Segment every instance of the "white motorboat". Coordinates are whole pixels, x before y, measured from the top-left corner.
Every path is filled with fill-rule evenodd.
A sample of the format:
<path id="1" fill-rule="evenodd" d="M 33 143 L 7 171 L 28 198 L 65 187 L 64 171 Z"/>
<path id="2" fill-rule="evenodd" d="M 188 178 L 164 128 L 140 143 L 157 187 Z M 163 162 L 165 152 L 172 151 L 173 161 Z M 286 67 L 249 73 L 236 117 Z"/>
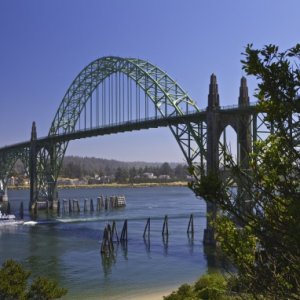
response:
<path id="1" fill-rule="evenodd" d="M 16 220 L 16 219 L 15 215 L 11 214 L 2 214 L 1 210 L 0 213 L 0 226 L 3 225 L 16 225 L 23 224 L 23 221 L 21 220 Z"/>

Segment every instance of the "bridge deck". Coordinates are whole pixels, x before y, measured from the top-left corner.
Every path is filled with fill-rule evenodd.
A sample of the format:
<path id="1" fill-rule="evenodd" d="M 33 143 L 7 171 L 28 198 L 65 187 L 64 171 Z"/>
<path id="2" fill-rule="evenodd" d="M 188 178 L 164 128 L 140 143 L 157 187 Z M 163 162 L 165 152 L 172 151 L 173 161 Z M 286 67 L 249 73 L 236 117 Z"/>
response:
<path id="1" fill-rule="evenodd" d="M 182 116 L 177 116 L 165 117 L 159 116 L 151 118 L 129 121 L 128 122 L 111 124 L 101 127 L 82 129 L 84 130 L 77 130 L 73 132 L 43 137 L 36 140 L 37 144 L 42 145 L 54 142 L 63 142 L 90 137 L 100 136 L 119 133 L 122 132 L 128 132 L 138 130 L 162 127 L 173 125 L 183 124 L 187 122 L 195 123 L 205 121 L 207 112 L 205 109 L 199 112 L 191 112 Z M 249 114 L 253 114 L 256 109 L 255 104 L 250 104 L 252 105 L 244 107 L 234 106 L 227 106 L 217 110 L 221 114 L 239 114 L 244 113 Z M 24 142 L 18 143 L 0 148 L 0 152 L 14 150 L 20 148 L 30 147 L 30 140 Z"/>

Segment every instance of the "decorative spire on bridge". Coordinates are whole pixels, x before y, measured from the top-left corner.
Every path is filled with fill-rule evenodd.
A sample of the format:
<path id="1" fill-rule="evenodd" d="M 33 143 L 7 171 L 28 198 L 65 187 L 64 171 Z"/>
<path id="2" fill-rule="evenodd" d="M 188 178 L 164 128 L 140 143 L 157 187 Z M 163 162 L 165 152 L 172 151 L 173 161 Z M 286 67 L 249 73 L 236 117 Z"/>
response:
<path id="1" fill-rule="evenodd" d="M 241 79 L 240 91 L 239 100 L 239 106 L 245 106 L 249 105 L 249 99 L 248 92 L 247 81 L 245 77 L 243 76 Z"/>
<path id="2" fill-rule="evenodd" d="M 219 108 L 220 105 L 219 100 L 218 87 L 216 75 L 213 73 L 210 78 L 209 92 L 208 99 L 208 110 Z"/>
<path id="3" fill-rule="evenodd" d="M 32 124 L 31 137 L 30 149 L 29 158 L 29 166 L 30 186 L 30 195 L 29 210 L 33 209 L 35 202 L 37 199 L 37 155 L 36 148 L 37 138 L 36 125 L 34 120 Z"/>
<path id="4" fill-rule="evenodd" d="M 35 121 L 33 121 L 32 125 L 31 138 L 31 142 L 33 140 L 37 140 L 37 136 L 36 127 Z"/>

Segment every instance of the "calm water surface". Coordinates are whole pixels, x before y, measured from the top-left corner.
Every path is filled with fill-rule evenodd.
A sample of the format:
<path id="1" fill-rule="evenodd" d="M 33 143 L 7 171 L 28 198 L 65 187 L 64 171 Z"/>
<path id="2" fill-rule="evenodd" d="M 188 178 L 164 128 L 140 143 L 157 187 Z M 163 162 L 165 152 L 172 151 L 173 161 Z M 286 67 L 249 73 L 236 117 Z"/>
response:
<path id="1" fill-rule="evenodd" d="M 207 270 L 207 262 L 202 245 L 203 231 L 206 222 L 205 215 L 206 206 L 202 200 L 196 198 L 188 188 L 182 187 L 152 187 L 150 188 L 104 188 L 82 189 L 65 189 L 59 191 L 59 198 L 75 198 L 81 200 L 81 210 L 83 206 L 83 198 L 93 198 L 95 207 L 97 195 L 107 195 L 122 194 L 126 196 L 127 206 L 119 209 L 90 213 L 83 213 L 63 214 L 58 217 L 40 217 L 36 225 L 5 226 L 0 228 L 0 263 L 11 257 L 21 262 L 32 271 L 33 276 L 44 275 L 57 279 L 62 287 L 68 288 L 68 295 L 63 299 L 130 299 L 130 296 L 174 286 L 195 280 Z M 115 244 L 115 254 L 114 259 L 103 259 L 99 251 L 104 228 L 107 223 L 116 220 L 119 235 L 125 219 L 128 219 L 128 240 L 127 247 L 120 244 Z M 28 206 L 29 191 L 9 191 L 9 198 L 13 212 L 17 215 L 21 201 L 24 201 L 24 208 Z M 169 239 L 163 239 L 161 233 L 165 214 L 169 216 Z M 195 233 L 193 238 L 186 234 L 190 213 L 194 214 Z M 147 217 L 151 217 L 151 226 L 150 241 L 142 239 Z M 25 211 L 25 219 L 30 219 L 29 213 Z"/>

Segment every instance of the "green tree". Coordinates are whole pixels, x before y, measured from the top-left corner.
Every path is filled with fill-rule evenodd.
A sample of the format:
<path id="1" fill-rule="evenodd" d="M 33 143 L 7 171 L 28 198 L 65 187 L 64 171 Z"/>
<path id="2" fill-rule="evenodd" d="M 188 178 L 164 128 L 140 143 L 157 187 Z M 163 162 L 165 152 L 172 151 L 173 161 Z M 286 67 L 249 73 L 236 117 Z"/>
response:
<path id="1" fill-rule="evenodd" d="M 28 280 L 30 276 L 30 272 L 25 270 L 22 265 L 12 260 L 7 260 L 9 261 L 4 262 L 0 271 L 0 299 L 3 300 L 47 300 L 60 298 L 66 294 L 67 290 L 59 287 L 56 282 L 46 278 L 40 277 L 33 281 L 33 283 L 28 287 Z"/>
<path id="2" fill-rule="evenodd" d="M 256 92 L 259 110 L 267 113 L 264 119 L 270 129 L 274 129 L 266 139 L 255 143 L 253 152 L 250 158 L 250 165 L 249 170 L 244 170 L 237 166 L 229 154 L 226 158 L 228 168 L 239 187 L 237 194 L 232 193 L 231 187 L 223 181 L 218 173 L 204 175 L 191 185 L 196 194 L 202 197 L 207 201 L 214 201 L 223 213 L 219 214 L 213 225 L 215 229 L 216 237 L 222 250 L 231 260 L 237 268 L 237 283 L 235 287 L 236 291 L 251 293 L 256 297 L 260 295 L 268 299 L 300 299 L 300 179 L 300 150 L 299 146 L 300 128 L 299 124 L 300 52 L 300 44 L 281 53 L 277 46 L 269 45 L 260 50 L 254 49 L 252 45 L 248 45 L 244 54 L 245 58 L 242 62 L 244 69 L 248 75 L 254 75 L 259 82 Z M 197 169 L 191 171 L 196 176 Z"/>
<path id="3" fill-rule="evenodd" d="M 20 264 L 12 260 L 7 260 L 9 261 L 4 262 L 0 271 L 0 299 L 5 300 L 21 299 L 20 300 L 26 299 L 26 295 L 27 281 L 30 275 L 30 272 L 26 271 Z"/>
<path id="4" fill-rule="evenodd" d="M 197 293 L 198 299 L 206 299 L 213 300 L 213 299 L 217 300 L 219 299 L 227 293 L 227 283 L 225 279 L 221 274 L 216 273 L 214 274 L 210 274 L 204 275 L 195 283 L 194 288 L 196 295 Z"/>
<path id="5" fill-rule="evenodd" d="M 127 170 L 123 168 L 118 167 L 115 173 L 115 178 L 116 182 L 121 183 L 126 183 L 128 179 L 129 175 Z"/>
<path id="6" fill-rule="evenodd" d="M 188 175 L 187 171 L 187 167 L 186 165 L 182 165 L 180 164 L 175 167 L 174 173 L 177 179 L 182 180 L 186 180 L 187 178 L 186 176 Z"/>
<path id="7" fill-rule="evenodd" d="M 160 175 L 166 175 L 173 176 L 174 173 L 172 168 L 170 167 L 169 163 L 166 162 L 164 163 L 160 166 L 159 171 Z"/>
<path id="8" fill-rule="evenodd" d="M 207 274 L 202 276 L 192 285 L 184 284 L 178 288 L 178 290 L 173 292 L 169 295 L 164 297 L 164 300 L 197 300 L 201 299 L 206 300 L 215 300 L 236 299 L 233 297 L 228 296 L 227 286 L 227 282 L 225 278 L 222 274 L 216 273 Z"/>
<path id="9" fill-rule="evenodd" d="M 44 277 L 39 277 L 33 281 L 27 294 L 27 299 L 34 300 L 47 300 L 60 298 L 67 293 L 67 290 L 63 288 L 58 287 L 58 286 L 57 282 Z"/>
<path id="10" fill-rule="evenodd" d="M 136 177 L 138 173 L 135 167 L 133 167 L 129 169 L 129 178 L 130 182 L 133 182 L 135 177 Z"/>

